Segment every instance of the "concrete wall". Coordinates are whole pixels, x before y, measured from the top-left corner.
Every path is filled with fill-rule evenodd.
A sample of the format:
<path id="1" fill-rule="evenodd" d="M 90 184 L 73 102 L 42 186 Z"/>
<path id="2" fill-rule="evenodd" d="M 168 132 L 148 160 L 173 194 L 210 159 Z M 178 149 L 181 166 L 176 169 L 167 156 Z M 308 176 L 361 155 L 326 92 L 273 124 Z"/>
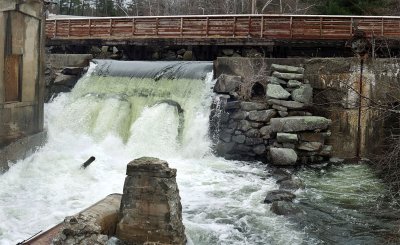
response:
<path id="1" fill-rule="evenodd" d="M 364 62 L 362 79 L 360 77 L 360 60 L 356 58 L 329 58 L 307 59 L 257 59 L 235 58 L 219 58 L 215 63 L 216 77 L 225 72 L 225 74 L 242 76 L 246 87 L 250 86 L 257 80 L 262 80 L 263 76 L 270 75 L 270 67 L 272 63 L 290 65 L 302 65 L 305 69 L 305 77 L 310 83 L 314 89 L 314 104 L 312 109 L 315 115 L 324 116 L 332 120 L 331 130 L 332 134 L 327 143 L 333 146 L 333 156 L 344 158 L 355 158 L 358 151 L 361 157 L 366 157 L 380 150 L 379 146 L 385 138 L 387 133 L 386 129 L 398 125 L 398 121 L 394 126 L 387 116 L 383 115 L 381 110 L 377 109 L 376 103 L 383 105 L 400 102 L 400 87 L 398 83 L 400 76 L 400 60 L 394 59 L 369 59 Z M 358 120 L 361 107 L 361 133 L 358 141 Z M 361 106 L 359 94 L 361 80 L 362 80 L 362 93 Z"/>
<path id="2" fill-rule="evenodd" d="M 43 10 L 43 3 L 39 0 L 32 0 L 17 4 L 21 1 L 11 0 L 2 0 L 0 4 L 0 38 L 0 148 L 23 138 L 37 133 L 43 131 L 43 104 L 44 90 L 43 67 L 43 52 L 44 42 L 42 38 Z M 18 99 L 10 100 L 6 101 L 5 87 L 6 79 L 5 73 L 7 72 L 5 60 L 12 55 L 20 55 L 20 63 L 17 67 L 19 79 L 15 79 L 13 82 L 19 83 Z"/>

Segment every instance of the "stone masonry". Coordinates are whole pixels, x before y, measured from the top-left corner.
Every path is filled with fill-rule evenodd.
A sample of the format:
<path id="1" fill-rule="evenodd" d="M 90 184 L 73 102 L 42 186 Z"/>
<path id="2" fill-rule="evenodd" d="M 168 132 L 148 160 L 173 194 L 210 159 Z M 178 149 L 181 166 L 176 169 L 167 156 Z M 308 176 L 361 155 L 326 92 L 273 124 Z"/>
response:
<path id="1" fill-rule="evenodd" d="M 250 94 L 241 94 L 241 91 L 247 91 L 240 87 L 245 85 L 242 77 L 222 74 L 218 79 L 214 89 L 217 94 L 211 117 L 212 130 L 215 136 L 216 146 L 216 153 L 229 159 L 252 160 L 262 160 L 278 165 L 294 165 L 300 163 L 307 164 L 327 160 L 333 148 L 329 145 L 325 145 L 325 139 L 331 135 L 328 129 L 332 121 L 323 117 L 314 116 L 311 112 L 311 107 L 313 100 L 313 89 L 304 76 L 304 68 L 300 67 L 272 64 L 270 68 L 271 72 L 270 76 L 266 75 L 253 84 L 253 88 L 248 90 Z"/>

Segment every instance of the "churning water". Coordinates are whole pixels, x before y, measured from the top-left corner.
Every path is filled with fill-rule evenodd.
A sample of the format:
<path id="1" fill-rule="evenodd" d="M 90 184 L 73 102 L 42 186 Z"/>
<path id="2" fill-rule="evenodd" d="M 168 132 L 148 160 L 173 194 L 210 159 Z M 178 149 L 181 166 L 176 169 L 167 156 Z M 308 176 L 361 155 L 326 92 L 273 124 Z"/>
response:
<path id="1" fill-rule="evenodd" d="M 213 155 L 208 134 L 213 82 L 211 73 L 212 65 L 208 63 L 177 63 L 115 62 L 101 61 L 96 69 L 93 64 L 89 72 L 69 94 L 62 94 L 46 105 L 46 127 L 48 131 L 48 143 L 33 155 L 19 162 L 0 178 L 0 245 L 15 244 L 62 221 L 66 216 L 75 214 L 111 193 L 122 192 L 127 162 L 143 156 L 157 157 L 168 161 L 170 166 L 177 169 L 177 180 L 182 200 L 184 222 L 189 244 L 239 244 L 280 244 L 284 245 L 307 244 L 372 244 L 388 240 L 379 235 L 383 229 L 391 231 L 384 219 L 374 216 L 366 211 L 366 207 L 374 207 L 382 189 L 364 169 L 335 170 L 332 174 L 324 174 L 323 178 L 316 172 L 303 172 L 302 176 L 309 188 L 299 194 L 298 203 L 306 212 L 303 225 L 272 213 L 269 205 L 261 203 L 267 192 L 278 188 L 273 178 L 267 176 L 264 166 L 256 163 L 250 164 L 224 160 Z M 95 156 L 97 160 L 84 170 L 79 167 L 91 156 Z"/>

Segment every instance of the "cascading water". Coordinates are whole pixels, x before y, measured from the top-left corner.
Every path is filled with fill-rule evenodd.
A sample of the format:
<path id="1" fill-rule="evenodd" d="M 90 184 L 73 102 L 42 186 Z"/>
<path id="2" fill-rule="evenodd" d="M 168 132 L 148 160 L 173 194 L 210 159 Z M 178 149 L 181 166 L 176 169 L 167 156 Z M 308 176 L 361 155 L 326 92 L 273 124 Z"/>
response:
<path id="1" fill-rule="evenodd" d="M 274 215 L 262 201 L 266 192 L 277 188 L 275 181 L 267 176 L 262 165 L 230 161 L 213 156 L 210 150 L 211 142 L 208 137 L 209 117 L 213 83 L 211 74 L 206 75 L 213 65 L 206 63 L 161 63 L 157 69 L 162 72 L 137 77 L 129 71 L 119 74 L 113 70 L 116 64 L 124 64 L 131 71 L 135 71 L 135 62 L 125 63 L 101 63 L 98 69 L 93 64 L 87 76 L 82 78 L 70 94 L 62 94 L 46 106 L 46 125 L 48 132 L 48 143 L 32 156 L 20 161 L 0 178 L 0 244 L 14 244 L 54 225 L 63 220 L 65 216 L 74 214 L 112 193 L 121 192 L 125 175 L 126 164 L 133 159 L 144 156 L 158 157 L 168 161 L 170 166 L 178 170 L 177 179 L 182 200 L 184 223 L 190 244 L 313 244 L 312 240 L 302 231 L 297 230 L 294 224 L 284 218 Z M 83 171 L 80 166 L 89 156 L 96 156 L 96 161 Z M 147 67 L 156 63 L 139 63 Z M 192 72 L 190 67 L 194 67 L 197 72 Z"/>

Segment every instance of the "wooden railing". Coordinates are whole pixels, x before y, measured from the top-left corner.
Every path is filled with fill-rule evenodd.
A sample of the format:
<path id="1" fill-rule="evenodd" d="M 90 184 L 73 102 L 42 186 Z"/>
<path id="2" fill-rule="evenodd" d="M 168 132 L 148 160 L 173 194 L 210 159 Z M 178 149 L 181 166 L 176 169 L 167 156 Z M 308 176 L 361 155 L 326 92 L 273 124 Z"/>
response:
<path id="1" fill-rule="evenodd" d="M 46 36 L 50 39 L 110 39 L 171 38 L 178 39 L 182 38 L 193 39 L 221 39 L 225 38 L 248 39 L 253 38 L 275 40 L 347 40 L 351 38 L 356 27 L 364 32 L 370 37 L 393 39 L 400 39 L 400 17 L 371 17 L 349 16 L 326 16 L 304 15 L 218 15 L 208 16 L 202 15 L 200 16 L 171 16 L 149 17 L 117 17 L 54 19 L 47 19 L 46 24 Z"/>

